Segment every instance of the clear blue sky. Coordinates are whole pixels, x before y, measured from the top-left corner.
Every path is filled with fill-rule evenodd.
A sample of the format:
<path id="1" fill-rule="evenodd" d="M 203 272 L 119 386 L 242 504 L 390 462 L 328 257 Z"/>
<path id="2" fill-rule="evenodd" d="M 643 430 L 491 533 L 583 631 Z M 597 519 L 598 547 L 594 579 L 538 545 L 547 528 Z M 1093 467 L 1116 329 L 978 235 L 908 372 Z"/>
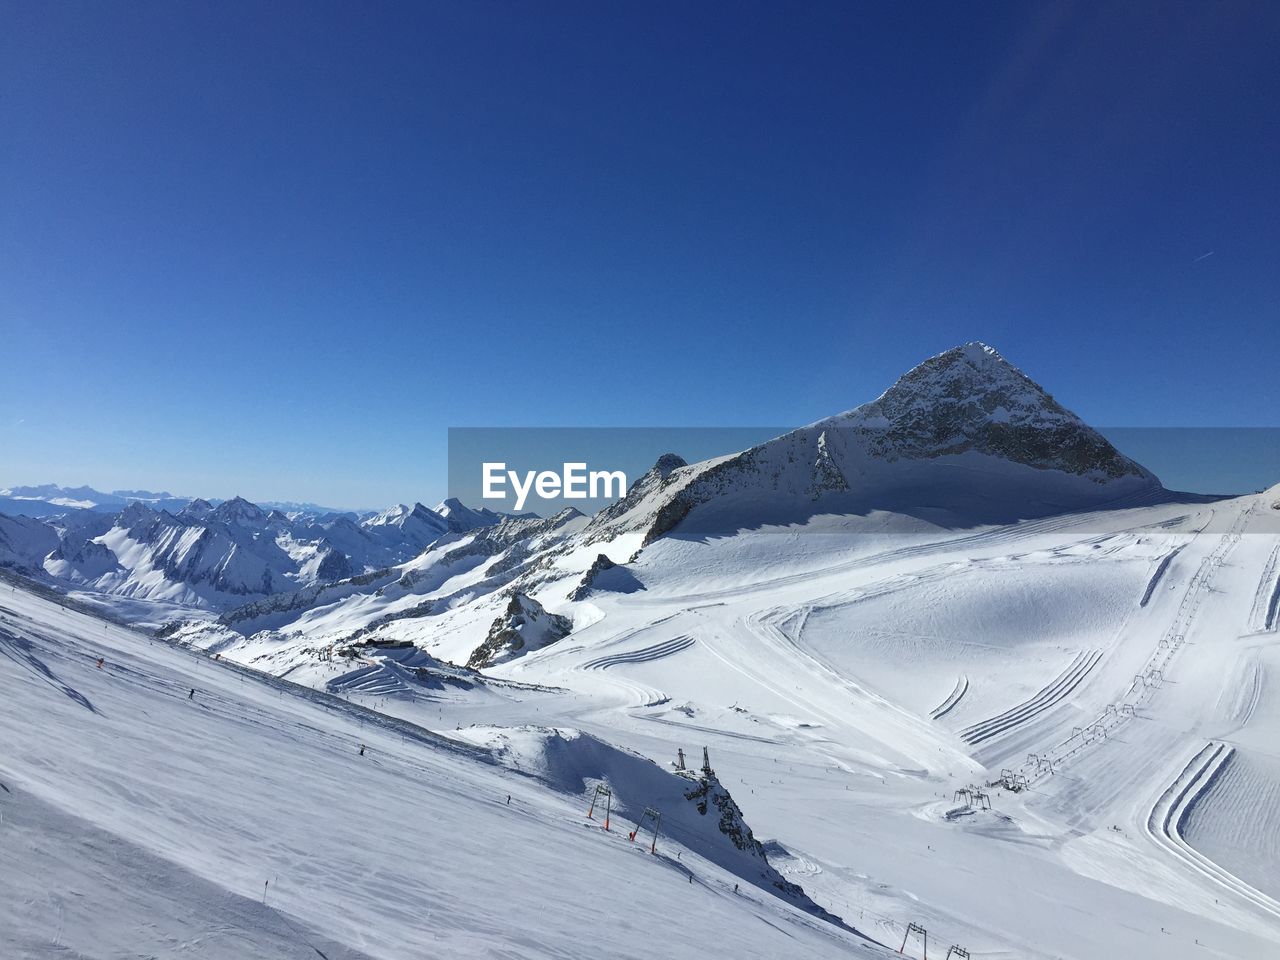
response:
<path id="1" fill-rule="evenodd" d="M 1100 425 L 1279 426 L 1277 362 L 1280 321 L 1280 68 L 1280 5 L 1272 2 L 1039 4 L 342 3 L 3 3 L 0 24 L 0 485 L 51 481 L 366 506 L 443 494 L 446 427 L 473 425 L 740 425 L 806 422 L 871 399 L 920 358 L 973 338 L 990 342 L 1085 418 Z"/>

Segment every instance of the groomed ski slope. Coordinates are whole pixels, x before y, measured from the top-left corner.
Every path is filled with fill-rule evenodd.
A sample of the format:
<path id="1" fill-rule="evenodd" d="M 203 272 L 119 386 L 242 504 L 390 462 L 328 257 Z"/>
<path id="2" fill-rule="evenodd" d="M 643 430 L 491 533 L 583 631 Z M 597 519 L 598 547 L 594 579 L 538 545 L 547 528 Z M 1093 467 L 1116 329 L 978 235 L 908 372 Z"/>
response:
<path id="1" fill-rule="evenodd" d="M 431 734 L 333 698 L 160 643 L 0 582 L 0 735 L 7 747 L 0 761 L 0 904 L 0 952 L 6 957 L 78 956 L 319 957 L 750 957 L 888 956 L 883 949 L 772 896 L 729 871 L 668 837 L 659 838 L 658 856 L 627 840 L 621 823 L 608 833 L 586 818 L 582 795 L 506 768 L 487 750 Z M 738 799 L 750 818 L 750 796 Z"/>
<path id="2" fill-rule="evenodd" d="M 718 774 L 741 801 L 758 836 L 770 839 L 770 860 L 819 904 L 897 950 L 911 922 L 929 929 L 931 949 L 959 944 L 977 958 L 1270 958 L 1280 947 L 1280 922 L 1253 893 L 1275 885 L 1276 868 L 1241 849 L 1258 830 L 1230 830 L 1213 813 L 1247 802 L 1206 793 L 1199 826 L 1184 837 L 1217 867 L 1199 871 L 1146 828 L 1154 804 L 1170 789 L 1187 758 L 1213 739 L 1272 756 L 1280 725 L 1277 634 L 1257 628 L 1257 599 L 1280 535 L 1273 495 L 1218 502 L 1138 504 L 999 527 L 895 533 L 892 517 L 818 518 L 803 527 L 746 529 L 730 537 L 660 539 L 627 568 L 645 589 L 620 595 L 598 590 L 575 608 L 563 604 L 575 577 L 549 582 L 536 597 L 550 610 L 576 613 L 570 637 L 488 672 L 525 686 L 468 691 L 359 689 L 336 678 L 351 667 L 307 660 L 311 636 L 262 635 L 218 650 L 310 685 L 342 689 L 352 700 L 467 739 L 469 728 L 573 727 L 663 763 L 708 746 Z M 411 640 L 439 658 L 466 656 L 497 611 L 485 600 L 431 618 L 396 621 L 379 631 L 384 640 Z M 956 792 L 974 783 L 989 792 L 992 810 L 967 808 Z M 1014 794 L 996 783 L 1004 772 L 1028 780 L 1031 790 Z M 457 595 L 458 585 L 444 580 L 441 596 Z M 1271 796 L 1255 781 L 1249 796 Z"/>
<path id="3" fill-rule="evenodd" d="M 1241 800 L 1207 793 L 1198 826 L 1184 840 L 1219 861 L 1213 870 L 1196 870 L 1145 829 L 1152 810 L 1188 757 L 1213 737 L 1275 756 L 1280 716 L 1266 668 L 1280 648 L 1251 622 L 1260 581 L 1280 535 L 1280 515 L 1259 497 L 1203 505 L 1167 504 L 1049 520 L 974 533 L 873 541 L 835 537 L 792 530 L 745 532 L 723 540 L 664 540 L 633 565 L 645 592 L 593 599 L 603 616 L 564 642 L 494 672 L 503 677 L 565 687 L 574 694 L 538 710 L 561 710 L 601 736 L 658 758 L 705 744 L 752 806 L 756 829 L 782 843 L 776 862 L 817 900 L 898 948 L 910 921 L 930 929 L 930 954 L 957 942 L 977 957 L 1269 958 L 1280 953 L 1280 920 L 1254 892 L 1275 885 L 1280 869 L 1227 846 L 1256 842 L 1259 828 L 1228 829 L 1213 807 L 1239 817 L 1248 797 L 1272 796 L 1255 774 Z M 994 782 L 1006 768 L 1031 780 L 1028 793 L 989 787 L 994 810 L 962 810 L 956 788 Z M 784 572 L 792 554 L 806 566 L 799 576 Z M 740 561 L 768 552 L 767 567 Z"/>
<path id="4" fill-rule="evenodd" d="M 750 529 L 722 538 L 661 539 L 627 567 L 645 589 L 623 595 L 600 591 L 573 609 L 563 599 L 576 578 L 548 582 L 538 601 L 578 616 L 570 637 L 490 671 L 502 683 L 463 687 L 417 684 L 383 653 L 381 667 L 314 660 L 312 636 L 259 636 L 215 650 L 349 700 L 287 691 L 201 658 L 85 619 L 84 630 L 103 631 L 182 687 L 228 684 L 237 704 L 208 721 L 224 740 L 217 779 L 247 794 L 247 807 L 310 811 L 322 824 L 307 831 L 273 814 L 212 866 L 189 836 L 205 813 L 166 825 L 164 812 L 200 808 L 170 783 L 165 811 L 149 811 L 145 775 L 80 794 L 70 773 L 53 783 L 30 750 L 0 765 L 5 784 L 248 901 L 261 896 L 266 870 L 244 861 L 246 847 L 288 864 L 266 899 L 323 946 L 398 956 L 422 929 L 417 903 L 449 903 L 442 955 L 536 955 L 570 936 L 566 955 L 653 956 L 653 930 L 679 929 L 663 956 L 840 956 L 877 949 L 750 886 L 751 906 L 717 900 L 708 929 L 737 924 L 729 938 L 694 932 L 706 911 L 689 909 L 688 866 L 709 895 L 742 879 L 687 848 L 638 878 L 612 868 L 616 838 L 583 821 L 588 776 L 617 777 L 618 768 L 575 757 L 572 776 L 533 779 L 543 734 L 511 731 L 568 727 L 667 765 L 681 748 L 695 764 L 703 746 L 778 870 L 825 908 L 897 952 L 910 922 L 929 929 L 930 957 L 957 943 L 977 959 L 1218 958 L 1264 960 L 1280 953 L 1280 921 L 1271 906 L 1280 872 L 1270 857 L 1280 719 L 1280 638 L 1258 614 L 1270 602 L 1280 521 L 1274 494 L 1206 504 L 1157 503 L 987 528 L 893 534 L 891 518 L 860 534 L 857 520 L 818 518 L 804 527 Z M 411 640 L 438 658 L 465 656 L 496 613 L 484 602 L 379 627 L 382 640 Z M 189 704 L 177 697 L 128 707 L 163 714 L 162 733 L 135 734 L 118 759 L 144 751 L 167 770 L 192 752 Z M 36 677 L 57 710 L 55 754 L 92 767 L 92 749 L 67 742 L 98 723 L 66 692 Z M 1208 744 L 1223 745 L 1221 773 L 1198 781 L 1168 833 L 1150 828 L 1154 810 L 1180 794 L 1187 765 Z M 38 654 L 60 680 L 97 707 L 107 694 L 95 669 Z M 361 726 L 358 703 L 475 746 L 423 739 L 410 728 Z M 321 893 L 289 901 L 285 877 L 305 874 Z M 967 807 L 957 790 L 984 784 L 993 809 Z M 268 762 L 260 784 L 257 763 L 234 752 L 245 736 Z M 449 861 L 449 878 L 398 861 L 406 849 L 420 865 Z M 226 832 L 237 814 L 215 801 L 210 823 Z M 4 718 L 37 742 L 33 711 Z M 52 649 L 91 642 L 34 629 Z M 32 668 L 0 659 L 6 689 Z M 1031 786 L 1016 794 L 995 783 L 1006 770 Z M 465 577 L 438 586 L 445 598 L 465 589 Z M 625 904 L 633 883 L 644 907 L 634 915 Z M 516 823 L 504 808 L 507 792 L 526 817 Z M 77 614 L 27 609 L 35 621 Z M 676 893 L 649 876 L 678 874 Z M 161 749 L 173 724 L 177 760 Z M 506 850 L 539 848 L 509 864 Z M 331 867 L 349 861 L 360 881 Z M 516 739 L 520 750 L 483 749 Z"/>

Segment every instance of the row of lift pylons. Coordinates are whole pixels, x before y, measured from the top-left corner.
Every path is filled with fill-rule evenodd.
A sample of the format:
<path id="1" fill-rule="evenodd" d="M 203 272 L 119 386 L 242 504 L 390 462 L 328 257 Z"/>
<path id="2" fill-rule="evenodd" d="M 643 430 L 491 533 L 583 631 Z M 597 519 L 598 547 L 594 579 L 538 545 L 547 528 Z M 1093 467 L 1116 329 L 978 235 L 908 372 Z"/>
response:
<path id="1" fill-rule="evenodd" d="M 652 831 L 650 852 L 656 855 L 656 842 L 660 832 L 662 812 L 651 806 L 646 806 L 637 820 L 635 827 L 628 835 L 628 839 L 633 842 L 647 828 Z M 604 816 L 603 829 L 610 830 L 612 792 L 610 787 L 603 783 L 597 783 L 595 787 L 587 814 L 588 818 L 594 819 L 594 810 L 602 800 L 604 805 Z M 704 780 L 713 776 L 714 772 L 709 763 L 708 749 L 703 747 L 703 764 L 701 770 Z M 684 751 L 679 748 L 678 753 L 677 770 L 686 770 Z"/>

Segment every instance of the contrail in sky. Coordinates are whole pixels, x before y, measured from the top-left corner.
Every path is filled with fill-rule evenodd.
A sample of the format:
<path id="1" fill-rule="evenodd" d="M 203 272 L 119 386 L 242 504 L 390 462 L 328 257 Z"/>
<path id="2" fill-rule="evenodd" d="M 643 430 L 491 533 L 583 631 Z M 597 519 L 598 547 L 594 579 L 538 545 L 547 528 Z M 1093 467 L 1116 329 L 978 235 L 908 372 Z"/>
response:
<path id="1" fill-rule="evenodd" d="M 1204 260 L 1214 255 L 1214 251 L 1210 251 L 1194 259 L 1192 263 L 1196 263 Z"/>

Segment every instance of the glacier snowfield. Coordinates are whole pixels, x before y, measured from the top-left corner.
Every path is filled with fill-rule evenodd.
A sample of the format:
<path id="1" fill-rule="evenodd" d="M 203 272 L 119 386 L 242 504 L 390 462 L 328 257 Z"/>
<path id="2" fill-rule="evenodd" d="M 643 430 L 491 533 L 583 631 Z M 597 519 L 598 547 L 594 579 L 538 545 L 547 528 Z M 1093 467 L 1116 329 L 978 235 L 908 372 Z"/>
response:
<path id="1" fill-rule="evenodd" d="M 642 589 L 594 592 L 576 606 L 571 635 L 474 676 L 439 664 L 466 660 L 501 608 L 482 588 L 484 567 L 432 568 L 431 550 L 409 565 L 425 571 L 415 590 L 351 593 L 238 634 L 203 620 L 170 642 L 94 617 L 7 578 L 0 586 L 0 719 L 8 749 L 0 759 L 1 938 L 5 956 L 174 956 L 866 957 L 921 954 L 923 926 L 932 957 L 954 945 L 985 958 L 1268 958 L 1280 954 L 1280 642 L 1274 610 L 1280 591 L 1280 514 L 1276 493 L 1208 503 L 1164 502 L 971 529 L 901 532 L 890 522 L 828 518 L 717 537 L 669 536 L 647 546 L 628 568 Z M 768 860 L 726 842 L 715 807 L 701 816 L 681 794 L 692 781 L 673 772 L 678 749 L 696 769 L 703 748 Z M 388 613 L 443 597 L 438 615 L 385 619 L 357 662 L 319 652 Z M 626 837 L 647 805 L 665 813 L 656 852 Z M 611 828 L 585 814 L 600 782 L 611 787 Z M 558 610 L 577 579 L 564 572 L 539 597 Z M 599 551 L 585 547 L 557 557 L 561 572 L 583 571 Z M 775 876 L 804 889 L 789 896 Z"/>

